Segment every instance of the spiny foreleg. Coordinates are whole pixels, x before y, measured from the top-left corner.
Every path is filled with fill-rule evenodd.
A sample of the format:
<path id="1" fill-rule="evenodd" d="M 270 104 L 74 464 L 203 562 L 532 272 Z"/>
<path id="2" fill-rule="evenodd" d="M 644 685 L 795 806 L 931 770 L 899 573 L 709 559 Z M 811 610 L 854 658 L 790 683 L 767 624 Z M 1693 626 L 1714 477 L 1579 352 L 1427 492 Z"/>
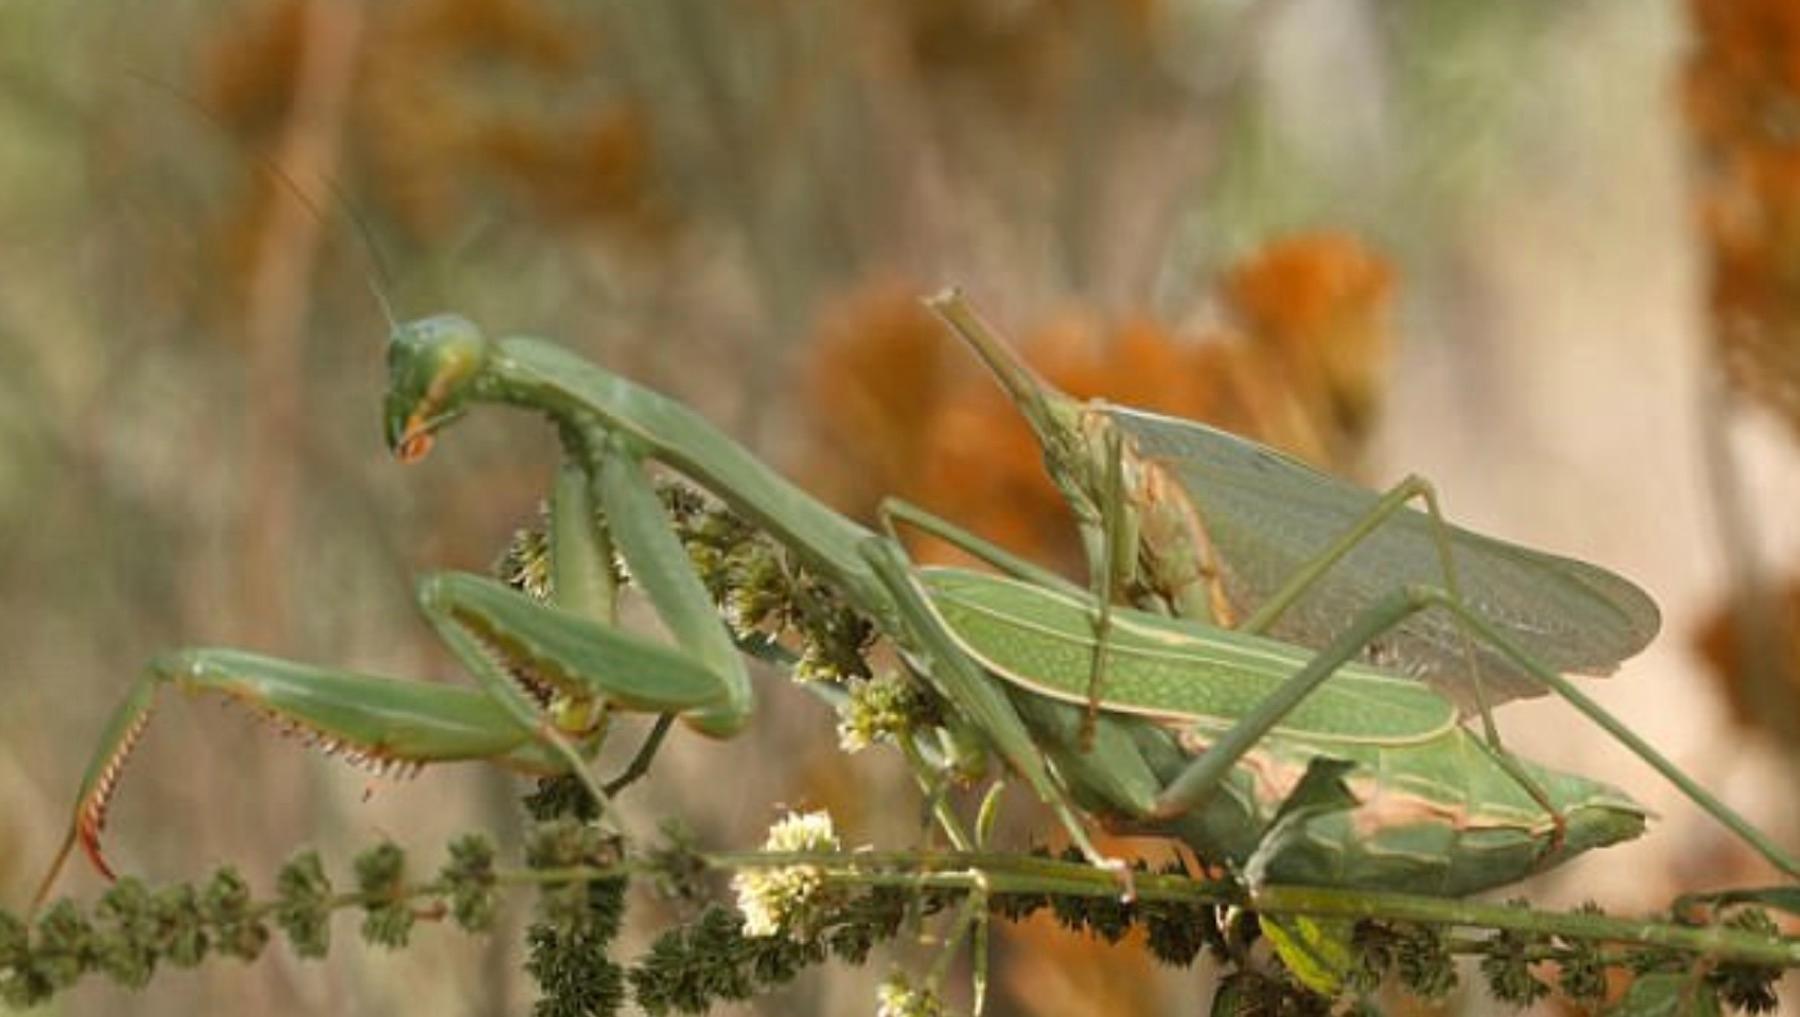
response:
<path id="1" fill-rule="evenodd" d="M 475 690 L 439 684 L 421 683 L 308 666 L 236 649 L 186 649 L 156 657 L 114 712 L 82 780 L 66 836 L 34 899 L 34 909 L 47 895 L 76 844 L 102 874 L 113 878 L 99 843 L 110 803 L 131 753 L 146 730 L 161 691 L 171 685 L 191 694 L 214 695 L 245 706 L 282 730 L 324 750 L 380 773 L 412 772 L 429 763 L 481 759 L 536 775 L 562 772 L 566 766 L 486 696 Z"/>

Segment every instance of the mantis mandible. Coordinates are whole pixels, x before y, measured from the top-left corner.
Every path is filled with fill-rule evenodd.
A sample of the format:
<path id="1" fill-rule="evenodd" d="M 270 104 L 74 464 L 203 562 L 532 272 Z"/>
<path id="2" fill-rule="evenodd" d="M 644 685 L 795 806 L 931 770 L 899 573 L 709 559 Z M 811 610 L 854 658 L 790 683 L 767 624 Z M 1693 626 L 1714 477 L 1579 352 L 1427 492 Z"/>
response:
<path id="1" fill-rule="evenodd" d="M 388 445 L 403 462 L 423 457 L 439 433 L 478 402 L 511 404 L 546 414 L 556 426 L 566 459 L 550 498 L 554 602 L 543 605 L 492 580 L 457 574 L 426 576 L 418 598 L 426 618 L 478 681 L 479 690 L 424 686 L 283 662 L 234 650 L 190 650 L 158 658 L 117 711 L 87 772 L 57 866 L 75 843 L 101 865 L 98 838 L 125 757 L 145 727 L 156 692 L 166 684 L 235 698 L 349 755 L 386 767 L 480 757 L 529 772 L 574 772 L 605 793 L 584 771 L 611 707 L 678 715 L 704 735 L 728 737 L 749 717 L 752 696 L 733 640 L 694 574 L 641 468 L 658 460 L 697 482 L 793 552 L 903 649 L 912 666 L 1052 809 L 1088 859 L 1103 865 L 1077 812 L 1174 834 L 1223 857 L 1300 822 L 1265 808 L 1287 793 L 1264 799 L 1256 824 L 1221 833 L 1206 806 L 1250 769 L 1340 753 L 1321 742 L 1353 743 L 1328 710 L 1311 735 L 1268 737 L 1378 637 L 1424 609 L 1457 612 L 1498 654 L 1578 704 L 1580 695 L 1457 600 L 1409 586 L 1360 615 L 1321 653 L 1287 647 L 1277 664 L 1293 670 L 1241 712 L 1176 706 L 1177 719 L 1147 716 L 1139 688 L 1128 676 L 1100 705 L 1105 714 L 1093 752 L 1072 751 L 1066 740 L 1073 709 L 1035 683 L 1021 683 L 997 650 L 945 621 L 932 586 L 912 570 L 897 542 L 840 517 L 774 473 L 688 408 L 599 368 L 547 341 L 517 337 L 490 341 L 466 319 L 441 315 L 400 326 L 390 342 L 385 422 Z M 1530 849 L 1475 881 L 1451 881 L 1444 893 L 1507 881 L 1580 850 L 1633 834 L 1643 814 L 1617 793 L 1574 777 L 1533 770 L 1552 806 L 1518 825 Z M 613 626 L 610 555 L 615 548 L 671 631 L 674 648 Z M 1610 717 L 1588 704 L 1602 723 L 1788 872 L 1800 868 Z M 1226 633 L 1191 625 L 1182 636 L 1221 661 L 1222 672 L 1196 687 L 1250 676 L 1278 643 L 1244 647 Z M 1469 814 L 1498 817 L 1509 807 L 1488 777 L 1473 776 L 1466 738 L 1456 752 L 1426 753 L 1422 770 L 1467 777 Z M 1364 802 L 1351 795 L 1335 809 L 1357 817 L 1342 836 L 1386 830 L 1381 792 Z M 1067 635 L 1066 622 L 1029 621 L 1047 606 L 1026 598 L 1009 608 L 1045 638 Z M 1608 834 L 1586 837 L 1588 808 L 1605 810 Z M 1454 711 L 1424 688 L 1409 693 L 1430 700 L 1453 727 Z M 1443 797 L 1414 801 L 1426 813 L 1442 812 Z M 1461 862 L 1456 845 L 1439 846 L 1452 868 Z M 1144 624 L 1134 615 L 1120 615 L 1123 632 Z M 1439 833 L 1452 819 L 1440 814 L 1426 825 Z"/>

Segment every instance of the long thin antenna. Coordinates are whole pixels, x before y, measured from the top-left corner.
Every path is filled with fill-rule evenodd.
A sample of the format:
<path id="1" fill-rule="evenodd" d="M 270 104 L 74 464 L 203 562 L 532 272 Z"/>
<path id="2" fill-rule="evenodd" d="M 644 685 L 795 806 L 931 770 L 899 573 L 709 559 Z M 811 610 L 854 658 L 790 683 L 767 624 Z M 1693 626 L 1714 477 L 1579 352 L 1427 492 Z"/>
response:
<path id="1" fill-rule="evenodd" d="M 326 175 L 323 181 L 339 210 L 351 221 L 359 241 L 357 246 L 365 263 L 365 284 L 381 311 L 391 331 L 399 327 L 388 293 L 393 289 L 393 279 L 383 259 L 371 229 L 336 179 Z M 319 222 L 329 224 L 331 217 L 281 164 L 266 152 L 240 144 L 239 148 L 273 178 Z M 215 113 L 190 94 L 167 82 L 141 71 L 129 70 L 126 75 L 167 94 L 209 122 L 224 136 L 236 142 L 227 124 Z"/>

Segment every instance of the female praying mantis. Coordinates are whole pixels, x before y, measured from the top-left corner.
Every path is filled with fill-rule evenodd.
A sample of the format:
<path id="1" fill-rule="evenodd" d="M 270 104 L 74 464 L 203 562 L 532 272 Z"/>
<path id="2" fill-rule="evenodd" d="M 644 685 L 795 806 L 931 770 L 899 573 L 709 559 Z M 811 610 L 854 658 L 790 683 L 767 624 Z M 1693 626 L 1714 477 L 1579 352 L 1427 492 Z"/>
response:
<path id="1" fill-rule="evenodd" d="M 783 545 L 900 648 L 910 666 L 1053 810 L 1088 860 L 1111 866 L 1091 845 L 1080 815 L 1184 838 L 1199 852 L 1261 878 L 1457 894 L 1504 883 L 1642 830 L 1644 812 L 1614 788 L 1519 762 L 1464 733 L 1452 704 L 1426 687 L 1355 663 L 1366 647 L 1426 610 L 1448 613 L 1512 670 L 1574 702 L 1790 875 L 1800 866 L 1542 663 L 1498 623 L 1439 589 L 1402 584 L 1351 617 L 1319 652 L 1190 620 L 1163 620 L 1083 599 L 1031 567 L 1026 582 L 913 570 L 898 543 L 839 516 L 781 478 L 689 409 L 537 338 L 488 339 L 464 318 L 445 315 L 404 324 L 391 336 L 386 441 L 402 462 L 423 457 L 439 433 L 477 403 L 505 403 L 544 413 L 556 426 L 566 459 L 551 493 L 551 601 L 543 604 L 488 578 L 452 573 L 422 577 L 417 600 L 427 620 L 478 682 L 475 690 L 419 684 L 291 663 L 236 650 L 194 649 L 158 657 L 115 712 L 83 780 L 65 842 L 40 891 L 40 900 L 75 843 L 103 870 L 98 838 L 123 765 L 163 685 L 234 698 L 337 751 L 381 768 L 480 758 L 531 773 L 575 772 L 604 800 L 586 765 L 611 707 L 676 715 L 704 735 L 728 737 L 749 719 L 753 698 L 738 647 L 704 590 L 642 468 L 650 460 L 676 469 Z M 674 647 L 613 625 L 615 551 L 664 622 Z M 1168 550 L 1147 514 L 1127 544 L 1116 522 L 1102 527 L 1107 545 Z M 1081 703 L 1097 675 L 1103 678 L 1091 744 L 1081 734 Z M 1129 451 L 1115 438 L 1107 487 L 1120 491 Z M 1087 618 L 1110 618 L 1100 633 Z"/>

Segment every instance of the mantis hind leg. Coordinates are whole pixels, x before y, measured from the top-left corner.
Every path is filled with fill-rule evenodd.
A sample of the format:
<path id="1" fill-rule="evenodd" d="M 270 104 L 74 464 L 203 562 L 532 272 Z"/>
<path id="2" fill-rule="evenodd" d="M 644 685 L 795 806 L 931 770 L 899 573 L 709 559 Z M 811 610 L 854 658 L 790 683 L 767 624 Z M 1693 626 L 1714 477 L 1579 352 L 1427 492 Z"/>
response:
<path id="1" fill-rule="evenodd" d="M 1456 567 L 1449 526 L 1440 508 L 1435 488 L 1426 478 L 1412 473 L 1384 493 L 1361 517 L 1293 573 L 1284 584 L 1236 627 L 1243 631 L 1262 635 L 1332 568 L 1361 543 L 1415 499 L 1423 503 L 1443 579 L 1443 590 L 1451 600 L 1466 607 Z M 1478 655 L 1474 652 L 1472 628 L 1463 620 L 1469 612 L 1457 612 L 1463 655 L 1483 733 L 1499 764 L 1552 819 L 1556 828 L 1555 840 L 1559 843 L 1566 828 L 1566 818 L 1541 783 L 1529 773 L 1503 743 L 1484 684 Z"/>
<path id="2" fill-rule="evenodd" d="M 1454 613 L 1476 636 L 1495 648 L 1549 691 L 1559 696 L 1659 773 L 1699 807 L 1738 836 L 1788 877 L 1800 878 L 1800 861 L 1686 774 L 1641 737 L 1560 674 L 1538 662 L 1478 612 L 1441 590 L 1425 588 L 1409 590 L 1414 603 L 1413 612 L 1435 607 Z"/>
<path id="3" fill-rule="evenodd" d="M 1415 498 L 1424 504 L 1443 579 L 1443 589 L 1456 601 L 1463 602 L 1449 526 L 1439 506 L 1435 487 L 1425 478 L 1413 473 L 1391 488 L 1369 507 L 1365 514 L 1293 573 L 1286 582 L 1236 627 L 1252 634 L 1264 634 L 1334 566 Z M 1491 713 L 1478 662 L 1472 646 L 1470 628 L 1462 626 L 1464 654 L 1485 736 L 1496 749 L 1504 751 Z"/>
<path id="4" fill-rule="evenodd" d="M 1170 817 L 1203 805 L 1238 761 L 1303 700 L 1343 665 L 1356 659 L 1369 643 L 1421 611 L 1434 608 L 1452 612 L 1475 638 L 1492 646 L 1547 690 L 1561 697 L 1675 785 L 1689 799 L 1737 835 L 1788 876 L 1800 877 L 1800 863 L 1735 811 L 1712 795 L 1655 749 L 1561 675 L 1542 665 L 1482 616 L 1442 589 L 1423 586 L 1403 586 L 1367 610 L 1326 647 L 1239 721 L 1162 790 L 1155 803 L 1155 815 Z M 1515 760 L 1496 750 L 1497 761 L 1514 763 L 1507 770 L 1535 799 L 1544 792 L 1537 782 L 1523 779 Z M 1560 812 L 1546 807 L 1546 813 L 1560 822 Z"/>

